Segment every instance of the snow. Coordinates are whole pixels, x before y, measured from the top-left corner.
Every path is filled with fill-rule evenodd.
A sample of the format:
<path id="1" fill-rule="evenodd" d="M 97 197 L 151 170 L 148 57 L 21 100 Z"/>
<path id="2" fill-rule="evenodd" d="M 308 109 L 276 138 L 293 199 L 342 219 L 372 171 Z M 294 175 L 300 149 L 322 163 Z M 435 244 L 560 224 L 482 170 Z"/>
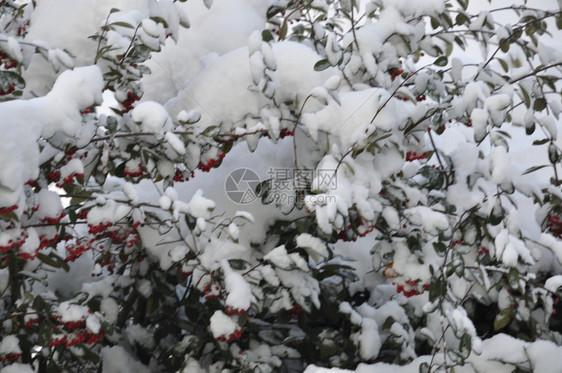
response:
<path id="1" fill-rule="evenodd" d="M 310 249 L 313 253 L 325 258 L 329 257 L 329 253 L 327 249 L 325 244 L 318 238 L 311 235 L 307 233 L 301 233 L 296 239 L 297 246 L 306 249 Z"/>
<path id="2" fill-rule="evenodd" d="M 2 338 L 2 340 L 0 343 L 0 355 L 15 354 L 20 354 L 23 352 L 22 351 L 19 345 L 19 340 L 16 335 L 7 335 Z"/>
<path id="3" fill-rule="evenodd" d="M 0 370 L 1 373 L 33 373 L 35 372 L 31 366 L 27 364 L 15 363 L 12 364 L 4 367 Z"/>
<path id="4" fill-rule="evenodd" d="M 221 260 L 221 266 L 225 275 L 226 290 L 228 293 L 226 300 L 226 305 L 236 310 L 242 310 L 247 311 L 250 307 L 252 302 L 256 301 L 255 297 L 252 294 L 252 289 L 251 287 L 241 274 L 232 270 L 226 260 Z"/>
<path id="5" fill-rule="evenodd" d="M 8 189 L 0 197 L 0 206 L 9 206 L 15 204 L 21 198 L 24 182 L 38 178 L 39 152 L 37 141 L 40 136 L 49 138 L 59 131 L 69 136 L 76 136 L 80 131 L 81 119 L 80 110 L 97 103 L 101 103 L 101 91 L 104 86 L 100 69 L 96 66 L 90 66 L 66 71 L 59 76 L 52 89 L 46 96 L 27 100 L 21 100 L 9 101 L 0 103 L 0 115 L 3 119 L 0 125 L 2 136 L 0 140 L 0 159 L 4 163 L 0 170 L 0 185 Z"/>
<path id="6" fill-rule="evenodd" d="M 90 333 L 97 334 L 100 332 L 101 326 L 101 321 L 98 315 L 96 315 L 90 314 L 86 319 L 86 327 L 89 331 Z"/>
<path id="7" fill-rule="evenodd" d="M 379 333 L 379 327 L 375 320 L 367 318 L 363 318 L 361 332 L 359 337 L 360 345 L 359 352 L 362 359 L 369 360 L 377 357 L 379 353 L 382 343 Z"/>
<path id="8" fill-rule="evenodd" d="M 284 245 L 281 245 L 271 250 L 268 254 L 263 257 L 264 260 L 272 263 L 277 267 L 285 269 L 290 269 L 293 263 L 289 257 L 289 256 Z"/>
<path id="9" fill-rule="evenodd" d="M 170 122 L 167 111 L 163 106 L 156 102 L 150 101 L 145 101 L 138 104 L 131 112 L 131 118 L 139 125 L 142 132 L 149 132 L 157 134 L 162 134 L 166 128 L 170 126 L 169 121 Z"/>
<path id="10" fill-rule="evenodd" d="M 446 231 L 449 227 L 449 223 L 446 215 L 442 213 L 435 211 L 428 207 L 424 206 L 418 206 L 412 208 L 406 209 L 404 212 L 406 216 L 412 224 L 419 225 L 423 226 L 424 229 L 431 234 L 437 234 L 441 231 Z"/>
<path id="11" fill-rule="evenodd" d="M 88 316 L 89 312 L 88 307 L 70 303 L 70 301 L 66 301 L 59 304 L 56 309 L 56 313 L 60 318 L 61 322 L 71 322 L 83 320 Z"/>
<path id="12" fill-rule="evenodd" d="M 504 334 L 498 334 L 482 342 L 482 354 L 472 354 L 468 357 L 467 362 L 464 366 L 455 366 L 455 372 L 466 373 L 471 373 L 485 371 L 492 371 L 500 373 L 511 373 L 516 366 L 532 366 L 534 370 L 547 373 L 554 373 L 558 371 L 558 356 L 562 352 L 562 348 L 549 341 L 526 342 Z M 428 362 L 432 359 L 430 355 L 425 355 L 417 358 L 408 364 L 400 366 L 383 363 L 369 364 L 359 364 L 355 370 L 344 370 L 336 368 L 329 369 L 317 367 L 313 365 L 307 367 L 304 373 L 353 373 L 364 373 L 376 371 L 378 373 L 419 373 L 419 365 L 423 362 Z M 434 363 L 439 364 L 442 359 L 442 354 L 436 354 Z"/>
<path id="13" fill-rule="evenodd" d="M 153 334 L 149 331 L 144 328 L 140 325 L 136 324 L 131 324 L 125 329 L 125 333 L 127 337 L 129 344 L 133 346 L 137 344 L 145 348 L 150 349 L 154 348 L 155 343 Z"/>
<path id="14" fill-rule="evenodd" d="M 200 189 L 195 192 L 189 203 L 189 214 L 197 218 L 201 217 L 202 218 L 209 219 L 216 205 L 214 201 L 203 197 L 203 191 Z"/>
<path id="15" fill-rule="evenodd" d="M 212 334 L 215 339 L 223 336 L 227 337 L 234 333 L 239 327 L 237 323 L 230 317 L 225 314 L 222 311 L 218 310 L 213 313 L 210 319 L 210 329 Z"/>
<path id="16" fill-rule="evenodd" d="M 121 346 L 115 346 L 111 347 L 105 347 L 101 349 L 102 365 L 102 371 L 105 373 L 120 373 L 130 371 L 134 371 L 140 373 L 150 373 L 151 370 L 135 359 Z"/>

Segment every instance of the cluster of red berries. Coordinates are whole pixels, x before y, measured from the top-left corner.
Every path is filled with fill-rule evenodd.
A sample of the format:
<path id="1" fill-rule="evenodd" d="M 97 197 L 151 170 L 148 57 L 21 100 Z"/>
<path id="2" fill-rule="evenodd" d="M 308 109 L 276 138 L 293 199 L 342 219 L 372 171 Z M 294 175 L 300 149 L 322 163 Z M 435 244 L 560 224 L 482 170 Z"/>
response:
<path id="1" fill-rule="evenodd" d="M 40 241 L 39 249 L 43 249 L 43 248 L 56 245 L 59 242 L 64 238 L 60 236 L 61 235 L 55 234 L 55 235 L 52 239 L 47 238 L 44 234 L 39 237 Z M 65 238 L 70 240 L 71 236 L 69 235 L 68 234 Z"/>
<path id="2" fill-rule="evenodd" d="M 192 272 L 187 272 L 182 269 L 182 267 L 181 267 L 179 268 L 178 269 L 178 274 L 182 275 L 180 276 L 188 277 L 192 275 Z"/>
<path id="3" fill-rule="evenodd" d="M 113 243 L 121 244 L 125 244 L 126 248 L 131 248 L 138 242 L 139 238 L 136 232 L 131 230 L 131 231 L 123 229 L 123 230 L 116 229 L 112 230 L 108 234 Z M 137 226 L 140 225 L 140 222 L 136 222 Z"/>
<path id="4" fill-rule="evenodd" d="M 185 182 L 189 180 L 190 178 L 187 174 L 187 172 L 182 171 L 178 169 L 176 169 L 175 172 L 173 179 L 176 182 Z M 191 177 L 194 177 L 194 173 L 192 170 L 191 175 Z"/>
<path id="5" fill-rule="evenodd" d="M 90 234 L 97 234 L 105 231 L 113 225 L 111 222 L 106 222 L 108 223 L 100 223 L 96 225 L 90 224 L 88 224 Z"/>
<path id="6" fill-rule="evenodd" d="M 451 242 L 452 246 L 454 246 L 462 243 L 463 241 L 463 239 L 456 239 L 458 240 L 454 240 Z"/>
<path id="7" fill-rule="evenodd" d="M 145 174 L 146 170 L 143 166 L 143 165 L 139 163 L 138 166 L 138 170 L 134 171 L 128 170 L 126 167 L 124 171 L 123 170 L 124 175 L 132 177 L 140 177 Z"/>
<path id="8" fill-rule="evenodd" d="M 28 260 L 33 260 L 37 257 L 39 249 L 37 248 L 31 253 L 27 253 L 25 252 L 17 254 L 19 255 L 21 259 Z"/>
<path id="9" fill-rule="evenodd" d="M 27 329 L 28 329 L 39 323 L 39 318 L 32 318 L 34 319 L 30 319 L 24 324 L 24 328 Z"/>
<path id="10" fill-rule="evenodd" d="M 8 214 L 18 209 L 20 207 L 16 204 L 8 207 L 4 207 L 0 208 L 0 215 L 7 214 Z"/>
<path id="11" fill-rule="evenodd" d="M 0 89 L 0 96 L 2 96 L 10 94 L 15 91 L 15 84 L 13 83 L 11 83 L 8 87 L 7 89 Z M 6 68 L 10 68 L 8 67 L 6 66 Z M 17 62 L 16 63 L 17 65 Z"/>
<path id="12" fill-rule="evenodd" d="M 426 95 L 419 95 L 421 96 L 417 96 L 416 99 L 417 102 L 421 102 L 426 100 Z"/>
<path id="13" fill-rule="evenodd" d="M 397 293 L 403 293 L 404 296 L 408 298 L 415 296 L 420 294 L 420 292 L 416 287 L 418 282 L 414 281 L 410 281 L 406 280 L 404 284 L 397 284 L 394 282 L 391 284 L 396 285 L 397 289 Z M 422 292 L 430 289 L 430 285 L 428 284 L 424 284 L 421 286 Z"/>
<path id="14" fill-rule="evenodd" d="M 303 311 L 303 309 L 299 306 L 301 305 L 296 304 L 295 306 L 288 310 L 287 310 L 292 318 L 296 317 L 297 315 Z"/>
<path id="15" fill-rule="evenodd" d="M 84 150 L 83 149 L 78 156 L 79 149 L 76 147 L 74 146 L 72 147 L 66 151 L 65 156 L 66 154 L 66 160 L 65 165 L 69 161 L 75 158 L 82 160 L 83 159 L 87 158 L 88 154 L 88 152 Z"/>
<path id="16" fill-rule="evenodd" d="M 94 106 L 89 106 L 91 107 L 88 107 L 80 111 L 80 112 L 82 115 L 89 114 L 94 112 Z"/>
<path id="17" fill-rule="evenodd" d="M 479 255 L 488 255 L 490 254 L 489 250 L 485 247 L 481 247 L 478 252 Z"/>
<path id="18" fill-rule="evenodd" d="M 48 180 L 51 182 L 58 182 L 61 176 L 61 174 L 59 170 L 53 170 L 49 173 L 48 178 Z"/>
<path id="19" fill-rule="evenodd" d="M 84 329 L 74 334 L 74 338 L 70 339 L 65 335 L 63 337 L 54 339 L 48 343 L 48 347 L 53 347 L 59 345 L 65 345 L 66 347 L 70 347 L 74 345 L 84 343 L 88 345 L 91 345 L 96 343 L 100 340 L 105 337 L 105 332 L 101 330 L 99 334 L 90 333 Z"/>
<path id="20" fill-rule="evenodd" d="M 233 315 L 241 315 L 248 312 L 249 310 L 249 308 L 244 310 L 245 309 L 238 309 L 227 305 L 225 309 L 225 313 L 230 316 Z"/>
<path id="21" fill-rule="evenodd" d="M 18 37 L 24 36 L 26 34 L 27 28 L 30 24 L 30 20 L 28 20 L 20 26 L 18 27 L 17 34 Z"/>
<path id="22" fill-rule="evenodd" d="M 205 299 L 217 299 L 219 296 L 220 287 L 217 285 L 216 284 L 213 288 L 210 283 L 204 287 L 203 292 Z"/>
<path id="23" fill-rule="evenodd" d="M 3 64 L 3 65 L 5 69 L 9 69 L 17 66 L 18 64 L 18 62 L 17 61 L 12 59 L 8 54 L 3 51 L 0 51 L 0 63 Z"/>
<path id="24" fill-rule="evenodd" d="M 63 182 L 58 182 L 57 181 L 56 186 L 60 188 L 64 188 L 66 185 L 71 184 L 75 182 L 75 178 L 83 178 L 84 175 L 82 173 L 78 173 L 76 174 L 71 174 L 65 177 L 62 181 Z M 60 177 L 60 171 L 59 173 L 59 179 Z"/>
<path id="25" fill-rule="evenodd" d="M 406 161 L 412 161 L 416 160 L 425 159 L 427 156 L 427 152 L 425 152 L 421 154 L 418 155 L 416 152 L 407 152 L 406 155 Z"/>
<path id="26" fill-rule="evenodd" d="M 127 98 L 121 103 L 123 107 L 123 113 L 127 113 L 128 112 L 134 108 L 134 103 L 141 99 L 136 94 L 131 91 L 130 90 L 127 94 Z"/>
<path id="27" fill-rule="evenodd" d="M 346 230 L 340 231 L 337 237 L 345 242 L 352 242 L 350 241 L 356 242 L 359 237 L 364 237 L 368 234 L 374 230 L 374 225 L 370 224 L 364 224 L 362 222 L 359 226 L 354 228 L 352 225 L 347 225 Z"/>
<path id="28" fill-rule="evenodd" d="M 559 237 L 557 238 L 562 238 L 562 221 L 559 214 L 554 213 L 552 213 L 548 215 L 547 220 L 547 228 L 553 235 Z"/>
<path id="29" fill-rule="evenodd" d="M 42 224 L 43 223 L 46 223 L 52 225 L 58 224 L 66 215 L 66 212 L 63 211 L 58 217 L 54 217 L 50 218 L 48 217 L 41 219 Z"/>
<path id="30" fill-rule="evenodd" d="M 284 138 L 288 136 L 294 136 L 294 131 L 292 131 L 286 128 L 282 128 L 280 132 L 280 138 Z"/>
<path id="31" fill-rule="evenodd" d="M 87 217 L 89 210 L 82 210 L 76 215 L 77 219 L 87 219 Z"/>
<path id="32" fill-rule="evenodd" d="M 403 73 L 404 73 L 404 69 L 392 68 L 387 72 L 391 75 L 391 80 L 393 81 L 399 76 Z"/>
<path id="33" fill-rule="evenodd" d="M 0 246 L 0 251 L 3 252 L 7 252 L 12 249 L 16 247 L 19 247 L 23 245 L 29 236 L 28 232 L 26 230 L 22 230 L 18 239 L 9 239 L 6 246 Z"/>
<path id="34" fill-rule="evenodd" d="M 211 168 L 217 167 L 221 162 L 221 160 L 225 157 L 225 153 L 220 153 L 219 155 L 219 159 L 213 159 L 209 160 L 206 164 L 204 164 L 200 162 L 197 167 L 199 169 L 204 172 L 209 172 Z"/>
<path id="35" fill-rule="evenodd" d="M 74 244 L 71 243 L 66 245 L 66 249 L 68 254 L 64 261 L 69 262 L 73 262 L 84 253 L 92 248 L 94 241 L 95 240 L 91 239 L 86 242 L 79 241 Z"/>
<path id="36" fill-rule="evenodd" d="M 409 100 L 407 97 L 403 96 L 396 95 L 395 98 L 402 101 L 406 101 L 405 102 Z"/>
<path id="37" fill-rule="evenodd" d="M 234 341 L 238 339 L 242 336 L 243 332 L 243 329 L 238 329 L 228 336 L 222 335 L 214 339 L 217 341 L 226 342 L 230 342 Z"/>
<path id="38" fill-rule="evenodd" d="M 39 184 L 37 180 L 29 180 L 23 185 L 27 185 L 35 189 L 38 188 L 39 188 Z"/>
<path id="39" fill-rule="evenodd" d="M 0 358 L 0 362 L 2 363 L 9 362 L 13 362 L 19 359 L 22 355 L 21 353 L 8 353 Z"/>

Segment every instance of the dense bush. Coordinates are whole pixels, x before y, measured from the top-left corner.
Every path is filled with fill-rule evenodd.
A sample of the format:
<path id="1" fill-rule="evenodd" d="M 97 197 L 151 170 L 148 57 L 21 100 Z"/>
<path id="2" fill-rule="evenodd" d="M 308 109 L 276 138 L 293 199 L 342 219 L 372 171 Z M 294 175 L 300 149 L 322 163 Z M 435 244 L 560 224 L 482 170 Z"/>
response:
<path id="1" fill-rule="evenodd" d="M 453 368 L 531 371 L 541 358 L 540 351 L 561 352 L 560 294 L 562 253 L 561 154 L 560 130 L 562 53 L 553 40 L 562 25 L 562 11 L 523 4 L 482 10 L 467 1 L 414 0 L 212 1 L 83 2 L 9 1 L 1 2 L 0 67 L 0 273 L 1 365 L 7 371 L 301 371 L 310 365 L 356 369 L 359 363 L 406 365 L 416 372 L 449 371 Z M 493 337 L 506 342 L 496 355 L 482 349 Z M 521 355 L 505 356 L 517 346 Z"/>

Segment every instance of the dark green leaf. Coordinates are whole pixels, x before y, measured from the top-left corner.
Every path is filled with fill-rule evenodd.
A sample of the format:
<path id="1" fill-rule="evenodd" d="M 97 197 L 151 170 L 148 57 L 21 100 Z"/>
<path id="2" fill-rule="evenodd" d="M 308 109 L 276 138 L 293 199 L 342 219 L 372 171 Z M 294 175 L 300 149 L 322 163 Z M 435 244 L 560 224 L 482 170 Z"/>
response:
<path id="1" fill-rule="evenodd" d="M 550 166 L 548 165 L 542 165 L 538 166 L 534 166 L 529 168 L 521 174 L 523 175 L 531 173 L 543 168 L 548 167 Z"/>
<path id="2" fill-rule="evenodd" d="M 325 59 L 318 61 L 314 66 L 314 70 L 317 71 L 322 71 L 330 67 L 331 66 L 328 60 L 326 59 Z"/>
<path id="3" fill-rule="evenodd" d="M 506 72 L 510 71 L 509 70 L 509 66 L 508 65 L 503 59 L 497 58 L 497 59 L 501 66 L 504 70 Z"/>
<path id="4" fill-rule="evenodd" d="M 435 60 L 433 64 L 442 67 L 447 65 L 448 63 L 448 58 L 445 56 L 441 56 Z"/>
<path id="5" fill-rule="evenodd" d="M 529 95 L 522 85 L 520 85 L 520 88 L 523 96 L 524 102 L 526 107 L 530 107 L 531 101 L 530 102 L 530 97 Z"/>
<path id="6" fill-rule="evenodd" d="M 506 53 L 509 51 L 510 47 L 510 40 L 508 39 L 501 39 L 500 42 L 500 48 L 502 52 Z"/>
<path id="7" fill-rule="evenodd" d="M 458 13 L 458 14 L 456 18 L 456 23 L 459 25 L 463 25 L 464 23 L 468 23 L 470 22 L 468 17 L 463 13 Z"/>
<path id="8" fill-rule="evenodd" d="M 548 148 L 548 154 L 549 160 L 553 165 L 557 163 L 560 159 L 560 155 L 558 152 L 554 143 L 551 143 Z"/>
<path id="9" fill-rule="evenodd" d="M 128 23 L 121 21 L 116 21 L 118 22 L 113 22 L 108 25 L 112 26 L 116 26 L 133 29 L 136 27 Z"/>
<path id="10" fill-rule="evenodd" d="M 494 322 L 494 330 L 497 331 L 507 326 L 511 320 L 511 318 L 513 314 L 513 309 L 509 308 L 502 310 L 501 312 L 496 315 Z"/>
<path id="11" fill-rule="evenodd" d="M 533 141 L 532 145 L 542 145 L 550 141 L 550 139 L 546 138 L 545 139 L 537 140 Z"/>
<path id="12" fill-rule="evenodd" d="M 273 36 L 269 30 L 263 30 L 262 33 L 262 40 L 265 42 L 269 42 L 273 40 Z"/>
<path id="13" fill-rule="evenodd" d="M 534 101 L 533 108 L 536 111 L 541 111 L 545 109 L 547 104 L 546 99 L 542 98 L 538 98 Z"/>

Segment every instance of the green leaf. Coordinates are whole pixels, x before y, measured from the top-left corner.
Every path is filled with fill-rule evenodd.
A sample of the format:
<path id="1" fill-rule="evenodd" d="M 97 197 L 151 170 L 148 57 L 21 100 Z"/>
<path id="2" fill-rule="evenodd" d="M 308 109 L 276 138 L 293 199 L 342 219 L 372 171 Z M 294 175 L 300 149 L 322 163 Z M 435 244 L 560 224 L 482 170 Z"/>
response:
<path id="1" fill-rule="evenodd" d="M 510 44 L 511 44 L 509 39 L 501 39 L 500 42 L 500 48 L 502 52 L 506 53 L 508 52 L 510 48 Z"/>
<path id="2" fill-rule="evenodd" d="M 113 22 L 108 25 L 111 26 L 116 26 L 133 29 L 136 27 L 126 22 L 120 21 L 116 21 L 118 22 Z"/>
<path id="3" fill-rule="evenodd" d="M 530 121 L 526 126 L 525 130 L 527 135 L 529 135 L 533 134 L 536 128 L 534 121 Z"/>
<path id="4" fill-rule="evenodd" d="M 494 330 L 497 331 L 507 326 L 511 320 L 511 318 L 513 314 L 513 309 L 509 308 L 502 310 L 501 312 L 496 315 L 494 322 Z"/>
<path id="5" fill-rule="evenodd" d="M 534 142 L 531 144 L 536 146 L 538 145 L 542 145 L 550 141 L 550 139 L 546 138 L 544 139 L 532 141 Z"/>
<path id="6" fill-rule="evenodd" d="M 554 143 L 551 143 L 548 148 L 548 154 L 549 160 L 554 166 L 560 159 L 560 155 L 558 152 Z"/>
<path id="7" fill-rule="evenodd" d="M 424 362 L 419 365 L 419 373 L 429 373 L 429 364 L 426 362 Z"/>
<path id="8" fill-rule="evenodd" d="M 25 88 L 25 81 L 20 75 L 15 72 L 11 71 L 0 71 L 0 86 L 3 90 L 7 90 L 13 83 L 14 88 L 21 89 Z"/>
<path id="9" fill-rule="evenodd" d="M 538 98 L 534 101 L 533 108 L 536 111 L 541 111 L 545 109 L 547 104 L 547 103 L 545 98 Z"/>
<path id="10" fill-rule="evenodd" d="M 269 42 L 273 40 L 273 36 L 269 30 L 263 30 L 262 33 L 262 40 L 265 42 Z"/>
<path id="11" fill-rule="evenodd" d="M 465 23 L 469 23 L 470 21 L 468 17 L 463 13 L 459 13 L 456 18 L 456 22 L 458 25 L 462 25 Z"/>
<path id="12" fill-rule="evenodd" d="M 121 11 L 119 9 L 115 8 L 111 8 L 109 12 L 111 14 Z"/>
<path id="13" fill-rule="evenodd" d="M 70 268 L 68 264 L 61 258 L 57 255 L 55 253 L 51 252 L 48 256 L 42 253 L 37 253 L 37 258 L 43 263 L 48 265 L 54 268 L 61 268 L 68 272 Z"/>
<path id="14" fill-rule="evenodd" d="M 538 166 L 534 166 L 529 168 L 521 174 L 523 175 L 531 173 L 543 168 L 548 167 L 550 166 L 548 165 L 542 165 Z"/>
<path id="15" fill-rule="evenodd" d="M 165 19 L 164 19 L 161 17 L 154 16 L 149 18 L 151 19 L 157 23 L 161 23 L 165 28 L 168 28 L 168 24 Z M 153 35 L 156 37 L 159 35 Z"/>
<path id="16" fill-rule="evenodd" d="M 448 58 L 445 56 L 441 56 L 435 60 L 433 64 L 442 67 L 447 65 L 448 63 Z"/>
<path id="17" fill-rule="evenodd" d="M 469 356 L 472 348 L 472 340 L 469 334 L 468 333 L 464 333 L 461 338 L 459 344 L 459 350 L 465 359 Z"/>
<path id="18" fill-rule="evenodd" d="M 508 65 L 503 59 L 497 58 L 497 59 L 501 66 L 504 70 L 506 72 L 510 71 L 509 70 L 509 66 Z"/>
<path id="19" fill-rule="evenodd" d="M 279 31 L 279 40 L 284 40 L 286 37 L 288 30 L 287 22 L 284 22 L 281 27 Z"/>
<path id="20" fill-rule="evenodd" d="M 318 61 L 314 66 L 314 70 L 317 71 L 322 71 L 330 67 L 331 66 L 328 60 L 326 59 L 325 59 Z"/>
<path id="21" fill-rule="evenodd" d="M 522 85 L 520 85 L 520 88 L 523 96 L 524 102 L 526 107 L 530 107 L 531 101 L 530 102 L 530 97 L 529 95 Z"/>
<path id="22" fill-rule="evenodd" d="M 436 29 L 441 26 L 441 24 L 439 20 L 434 17 L 431 17 L 431 25 L 433 29 Z"/>

